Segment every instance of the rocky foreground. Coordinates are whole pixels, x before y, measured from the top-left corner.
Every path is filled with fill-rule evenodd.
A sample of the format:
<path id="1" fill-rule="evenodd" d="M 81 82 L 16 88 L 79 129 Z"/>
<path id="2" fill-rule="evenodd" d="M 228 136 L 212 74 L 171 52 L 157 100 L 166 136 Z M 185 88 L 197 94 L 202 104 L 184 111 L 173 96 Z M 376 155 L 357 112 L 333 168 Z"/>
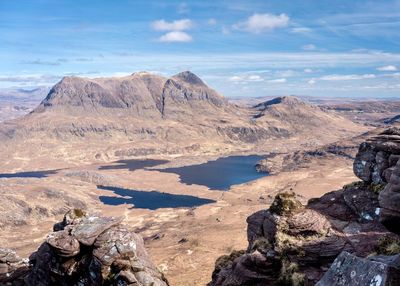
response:
<path id="1" fill-rule="evenodd" d="M 151 262 L 145 249 L 142 237 L 130 231 L 121 223 L 122 218 L 90 216 L 83 211 L 75 208 L 65 215 L 63 221 L 54 225 L 54 231 L 48 235 L 47 240 L 27 259 L 21 259 L 10 249 L 0 249 L 0 285 L 115 285 L 164 286 L 169 285 L 167 281 Z"/>
<path id="2" fill-rule="evenodd" d="M 354 173 L 362 180 L 345 186 L 340 190 L 328 193 L 320 198 L 310 200 L 306 206 L 302 205 L 294 193 L 279 193 L 270 208 L 255 213 L 247 218 L 248 228 L 247 233 L 249 245 L 246 251 L 235 251 L 218 259 L 209 286 L 258 285 L 317 285 L 321 286 L 334 285 L 400 285 L 400 133 L 400 129 L 391 128 L 361 144 L 354 162 Z"/>

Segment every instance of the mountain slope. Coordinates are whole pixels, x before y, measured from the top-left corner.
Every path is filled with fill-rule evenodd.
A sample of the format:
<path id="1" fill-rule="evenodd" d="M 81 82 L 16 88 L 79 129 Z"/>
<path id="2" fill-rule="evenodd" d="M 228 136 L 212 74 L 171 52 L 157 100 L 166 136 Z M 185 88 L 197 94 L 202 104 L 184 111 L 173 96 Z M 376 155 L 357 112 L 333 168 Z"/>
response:
<path id="1" fill-rule="evenodd" d="M 252 107 L 252 108 L 255 113 L 253 117 L 256 122 L 263 124 L 271 124 L 280 128 L 291 130 L 295 133 L 308 133 L 316 131 L 320 131 L 329 130 L 333 133 L 342 131 L 355 125 L 348 120 L 333 112 L 326 111 L 315 105 L 310 104 L 292 96 L 284 96 L 260 103 Z"/>
<path id="2" fill-rule="evenodd" d="M 262 103 L 250 108 L 229 103 L 224 97 L 208 86 L 193 73 L 187 71 L 168 78 L 144 72 L 135 73 L 129 76 L 116 78 L 94 78 L 65 77 L 51 89 L 46 98 L 29 114 L 23 117 L 0 125 L 0 143 L 5 151 L 1 157 L 36 158 L 60 158 L 67 161 L 113 160 L 117 156 L 132 156 L 178 154 L 217 154 L 252 150 L 256 148 L 260 152 L 269 152 L 273 149 L 289 149 L 304 143 L 315 145 L 329 143 L 343 136 L 353 135 L 365 129 L 337 115 L 333 112 L 328 112 L 292 97 L 285 97 Z M 277 140 L 286 140 L 284 145 L 276 144 Z"/>

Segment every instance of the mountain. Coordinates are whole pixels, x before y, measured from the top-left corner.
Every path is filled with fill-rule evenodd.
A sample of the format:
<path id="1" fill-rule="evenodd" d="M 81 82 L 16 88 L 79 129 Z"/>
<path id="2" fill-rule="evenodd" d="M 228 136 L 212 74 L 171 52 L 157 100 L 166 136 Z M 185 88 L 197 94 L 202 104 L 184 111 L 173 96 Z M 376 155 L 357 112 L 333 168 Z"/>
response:
<path id="1" fill-rule="evenodd" d="M 51 111 L 72 113 L 87 112 L 107 112 L 111 109 L 124 110 L 131 115 L 143 118 L 175 118 L 196 113 L 209 113 L 210 109 L 221 108 L 227 105 L 227 101 L 215 91 L 210 88 L 199 78 L 188 70 L 167 79 L 163 77 L 144 72 L 138 72 L 126 77 L 116 78 L 98 78 L 94 79 L 75 77 L 65 77 L 51 89 L 48 95 L 34 112 L 38 113 Z"/>
<path id="2" fill-rule="evenodd" d="M 280 129 L 289 130 L 294 134 L 304 133 L 309 134 L 315 132 L 321 136 L 328 137 L 332 134 L 338 134 L 354 125 L 353 123 L 334 112 L 324 110 L 317 106 L 305 102 L 294 96 L 282 96 L 258 104 L 252 107 L 254 113 L 253 117 L 256 122 L 260 124 L 273 126 Z"/>
<path id="3" fill-rule="evenodd" d="M 146 72 L 137 72 L 129 76 L 100 78 L 65 77 L 52 88 L 44 100 L 26 116 L 0 124 L 0 145 L 4 148 L 3 157 L 45 158 L 48 165 L 52 157 L 56 162 L 71 161 L 113 160 L 122 157 L 174 154 L 217 154 L 256 149 L 262 152 L 270 152 L 272 148 L 291 148 L 290 144 L 276 146 L 275 141 L 284 138 L 292 138 L 310 144 L 329 143 L 341 137 L 364 131 L 363 127 L 341 117 L 330 111 L 326 111 L 293 97 L 280 97 L 251 107 L 235 105 L 207 85 L 197 76 L 188 70 L 168 78 Z"/>

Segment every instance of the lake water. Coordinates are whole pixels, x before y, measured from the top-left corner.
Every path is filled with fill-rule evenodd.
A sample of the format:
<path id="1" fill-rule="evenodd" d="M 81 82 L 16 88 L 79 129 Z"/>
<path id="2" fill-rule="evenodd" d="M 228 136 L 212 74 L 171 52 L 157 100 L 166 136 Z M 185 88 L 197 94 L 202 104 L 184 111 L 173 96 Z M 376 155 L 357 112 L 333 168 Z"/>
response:
<path id="1" fill-rule="evenodd" d="M 266 156 L 250 155 L 245 156 L 232 156 L 221 158 L 201 164 L 174 168 L 156 169 L 161 172 L 175 173 L 179 175 L 181 182 L 190 185 L 194 184 L 207 186 L 209 189 L 227 191 L 233 185 L 245 183 L 269 175 L 265 173 L 256 172 L 255 164 Z"/>
<path id="2" fill-rule="evenodd" d="M 112 191 L 114 193 L 120 196 L 124 196 L 125 198 L 116 197 L 108 196 L 100 196 L 99 198 L 102 203 L 109 205 L 113 205 L 130 204 L 134 206 L 134 208 L 146 209 L 155 210 L 161 208 L 195 207 L 200 206 L 206 204 L 215 202 L 214 200 L 206 199 L 188 195 L 178 195 L 165 193 L 154 191 L 146 192 L 148 191 L 142 191 L 106 186 L 97 186 L 99 189 Z"/>
<path id="3" fill-rule="evenodd" d="M 43 171 L 30 171 L 14 173 L 6 173 L 0 174 L 0 178 L 42 178 L 47 177 L 50 175 L 56 174 L 58 170 L 45 170 Z"/>

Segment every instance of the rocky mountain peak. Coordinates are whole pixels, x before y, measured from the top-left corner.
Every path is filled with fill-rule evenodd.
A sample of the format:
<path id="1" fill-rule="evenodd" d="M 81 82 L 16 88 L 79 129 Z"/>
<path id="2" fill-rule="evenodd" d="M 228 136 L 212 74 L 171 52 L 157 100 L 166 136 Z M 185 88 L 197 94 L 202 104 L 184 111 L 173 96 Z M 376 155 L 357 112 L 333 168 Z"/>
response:
<path id="1" fill-rule="evenodd" d="M 70 76 L 65 77 L 52 88 L 48 95 L 34 112 L 42 112 L 56 107 L 58 111 L 72 112 L 76 113 L 83 109 L 85 112 L 96 113 L 100 110 L 106 112 L 110 108 L 116 108 L 127 111 L 131 114 L 145 118 L 165 117 L 169 111 L 171 116 L 173 116 L 172 112 L 183 114 L 189 114 L 200 112 L 200 109 L 211 110 L 206 106 L 222 107 L 226 102 L 223 97 L 209 87 L 196 75 L 188 71 L 180 73 L 168 79 L 161 76 L 144 71 L 141 71 L 125 77 L 85 78 Z"/>
<path id="2" fill-rule="evenodd" d="M 204 85 L 205 87 L 205 84 L 198 76 L 193 73 L 189 71 L 185 71 L 178 74 L 172 77 L 175 79 L 179 79 L 189 84 L 196 85 Z"/>

